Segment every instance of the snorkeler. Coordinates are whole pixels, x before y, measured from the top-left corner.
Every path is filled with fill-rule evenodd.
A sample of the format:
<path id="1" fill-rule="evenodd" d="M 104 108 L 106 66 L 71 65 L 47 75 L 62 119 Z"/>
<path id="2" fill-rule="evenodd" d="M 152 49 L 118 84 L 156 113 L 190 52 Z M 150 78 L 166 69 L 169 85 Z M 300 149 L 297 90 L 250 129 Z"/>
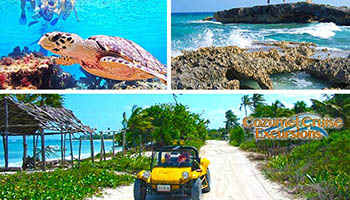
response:
<path id="1" fill-rule="evenodd" d="M 28 26 L 30 27 L 31 26 L 39 22 L 38 19 L 42 17 L 45 21 L 50 22 L 53 18 L 58 4 L 58 0 L 41 0 L 39 3 L 37 8 L 36 9 L 36 14 L 32 16 L 35 21 L 30 22 Z"/>
<path id="2" fill-rule="evenodd" d="M 20 0 L 21 4 L 21 15 L 19 20 L 19 24 L 24 25 L 27 23 L 26 14 L 25 10 L 26 2 L 30 2 L 31 6 L 31 9 L 34 10 L 35 10 L 36 6 L 36 1 L 34 0 Z"/>
<path id="3" fill-rule="evenodd" d="M 67 20 L 70 15 L 72 11 L 74 11 L 76 19 L 79 23 L 79 20 L 77 12 L 75 5 L 75 0 L 60 0 L 60 8 L 56 12 L 59 16 L 51 22 L 51 25 L 55 25 L 62 16 L 62 18 L 63 20 Z"/>

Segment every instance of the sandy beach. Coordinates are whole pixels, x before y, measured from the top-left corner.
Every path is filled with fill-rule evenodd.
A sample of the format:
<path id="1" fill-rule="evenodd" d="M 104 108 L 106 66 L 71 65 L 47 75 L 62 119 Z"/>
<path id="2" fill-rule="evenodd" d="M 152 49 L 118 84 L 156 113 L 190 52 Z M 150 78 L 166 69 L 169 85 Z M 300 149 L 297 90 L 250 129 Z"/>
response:
<path id="1" fill-rule="evenodd" d="M 255 163 L 249 161 L 247 157 L 248 153 L 241 151 L 239 148 L 231 146 L 224 141 L 207 141 L 207 144 L 202 148 L 200 153 L 202 157 L 206 157 L 212 162 L 209 166 L 211 171 L 212 183 L 212 188 L 211 192 L 203 195 L 203 200 L 211 200 L 215 199 L 226 200 L 253 200 L 258 199 L 271 200 L 294 199 L 294 198 L 284 191 L 281 186 L 265 179 L 261 173 L 257 168 Z M 133 185 L 116 188 L 118 189 L 110 189 L 104 190 L 105 195 L 102 197 L 89 198 L 92 200 L 107 200 L 111 199 L 116 200 L 133 200 Z M 174 198 L 155 196 L 148 196 L 147 200 L 179 200 L 182 198 Z"/>

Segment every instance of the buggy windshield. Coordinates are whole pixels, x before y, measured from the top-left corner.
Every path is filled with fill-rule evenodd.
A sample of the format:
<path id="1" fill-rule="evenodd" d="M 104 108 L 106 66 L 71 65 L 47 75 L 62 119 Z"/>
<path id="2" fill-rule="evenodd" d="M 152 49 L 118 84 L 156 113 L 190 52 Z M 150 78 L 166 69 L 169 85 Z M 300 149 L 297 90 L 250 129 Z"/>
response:
<path id="1" fill-rule="evenodd" d="M 189 150 L 175 150 L 170 151 L 163 151 L 155 152 L 153 156 L 153 167 L 191 167 L 193 166 L 193 162 L 195 162 L 195 159 L 193 151 Z"/>

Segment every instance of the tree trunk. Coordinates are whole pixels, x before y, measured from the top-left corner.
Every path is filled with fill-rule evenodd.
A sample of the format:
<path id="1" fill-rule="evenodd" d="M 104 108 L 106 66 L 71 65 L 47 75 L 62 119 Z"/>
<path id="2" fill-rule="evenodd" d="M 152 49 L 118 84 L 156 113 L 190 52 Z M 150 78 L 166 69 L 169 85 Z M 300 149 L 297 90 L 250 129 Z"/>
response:
<path id="1" fill-rule="evenodd" d="M 142 152 L 141 146 L 142 144 L 142 137 L 143 136 L 139 135 L 139 156 L 141 156 Z"/>
<path id="2" fill-rule="evenodd" d="M 127 154 L 126 153 L 126 132 L 124 129 L 122 134 L 124 135 L 122 135 L 123 139 L 123 145 L 122 143 L 123 147 L 123 155 Z"/>
<path id="3" fill-rule="evenodd" d="M 112 154 L 114 158 L 115 154 L 115 131 L 113 131 L 113 135 L 112 140 L 113 138 L 112 145 Z"/>

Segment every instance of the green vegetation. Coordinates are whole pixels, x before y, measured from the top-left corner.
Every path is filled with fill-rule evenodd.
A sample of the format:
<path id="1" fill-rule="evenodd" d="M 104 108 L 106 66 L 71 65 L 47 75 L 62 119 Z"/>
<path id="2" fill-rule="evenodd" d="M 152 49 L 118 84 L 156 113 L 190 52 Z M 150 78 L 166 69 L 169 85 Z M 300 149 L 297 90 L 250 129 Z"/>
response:
<path id="1" fill-rule="evenodd" d="M 257 105 L 256 101 L 257 97 L 250 97 L 246 95 L 242 98 L 241 109 L 246 107 L 251 109 L 251 117 L 267 117 L 271 118 L 286 117 L 290 117 L 296 114 L 306 112 L 319 114 L 323 116 L 336 118 L 341 117 L 344 122 L 344 130 L 332 131 L 328 131 L 330 136 L 321 140 L 314 141 L 298 140 L 270 140 L 256 141 L 252 133 L 248 134 L 244 133 L 239 126 L 231 127 L 227 130 L 230 134 L 230 144 L 237 146 L 239 145 L 241 149 L 248 151 L 259 152 L 269 156 L 271 158 L 263 168 L 264 174 L 273 180 L 281 182 L 309 199 L 350 199 L 350 130 L 350 95 L 341 94 L 330 95 L 324 95 L 324 100 L 322 101 L 311 99 L 313 105 L 309 108 L 306 103 L 302 101 L 297 101 L 291 109 L 284 106 L 281 102 L 277 100 L 270 105 L 265 104 L 262 96 L 259 97 L 260 101 Z"/>
<path id="2" fill-rule="evenodd" d="M 90 163 L 92 167 L 103 169 L 111 170 L 114 171 L 125 172 L 134 173 L 143 170 L 149 170 L 150 166 L 151 160 L 149 157 L 141 156 L 137 156 L 134 154 L 129 153 L 126 155 L 121 154 L 123 153 L 117 153 L 112 159 L 104 161 L 98 162 L 96 162 L 93 164 Z"/>
<path id="3" fill-rule="evenodd" d="M 58 169 L 52 172 L 41 172 L 29 173 L 21 172 L 10 175 L 0 175 L 0 199 L 9 199 L 7 200 L 16 199 L 83 199 L 94 194 L 98 194 L 101 190 L 101 188 L 107 187 L 114 188 L 121 185 L 131 184 L 135 178 L 129 175 L 117 175 L 112 170 L 93 168 L 88 164 L 82 164 L 80 168 L 76 168 L 69 170 Z"/>
<path id="4" fill-rule="evenodd" d="M 62 107 L 62 106 L 64 102 L 64 98 L 62 95 L 58 94 L 1 94 L 0 97 L 1 100 L 4 96 L 10 96 L 14 99 L 19 102 L 27 103 L 31 103 L 40 106 L 46 105 L 54 107 Z"/>
<path id="5" fill-rule="evenodd" d="M 210 122 L 201 118 L 200 114 L 193 113 L 189 111 L 187 106 L 180 104 L 158 104 L 145 109 L 135 106 L 133 107 L 131 116 L 127 118 L 125 112 L 123 115 L 124 119 L 122 123 L 126 132 L 127 148 L 136 147 L 136 144 L 143 146 L 150 144 L 155 147 L 158 147 L 166 145 L 189 145 L 199 148 L 204 145 L 208 134 L 207 125 Z M 117 139 L 118 144 L 122 142 L 122 139 L 119 135 Z"/>
<path id="6" fill-rule="evenodd" d="M 100 193 L 102 188 L 115 188 L 121 185 L 130 185 L 134 180 L 134 176 L 130 175 L 117 175 L 114 171 L 121 172 L 134 173 L 141 170 L 149 169 L 150 165 L 150 158 L 129 153 L 127 155 L 123 155 L 119 153 L 109 160 L 92 163 L 89 159 L 81 162 L 80 167 L 75 167 L 72 169 L 57 169 L 51 172 L 39 172 L 31 173 L 21 172 L 9 175 L 0 175 L 0 199 L 83 199 Z"/>
<path id="7" fill-rule="evenodd" d="M 350 199 L 350 144 L 350 130 L 339 132 L 334 132 L 327 138 L 320 141 L 313 141 L 295 148 L 293 151 L 286 155 L 280 155 L 273 158 L 270 161 L 264 168 L 265 174 L 270 178 L 276 181 L 287 183 L 288 186 L 292 187 L 299 188 L 300 192 L 310 199 Z"/>
<path id="8" fill-rule="evenodd" d="M 229 138 L 230 140 L 230 144 L 234 146 L 240 146 L 240 145 L 245 139 L 245 134 L 243 128 L 239 126 L 236 127 L 232 129 L 230 129 L 229 136 L 230 134 Z"/>

